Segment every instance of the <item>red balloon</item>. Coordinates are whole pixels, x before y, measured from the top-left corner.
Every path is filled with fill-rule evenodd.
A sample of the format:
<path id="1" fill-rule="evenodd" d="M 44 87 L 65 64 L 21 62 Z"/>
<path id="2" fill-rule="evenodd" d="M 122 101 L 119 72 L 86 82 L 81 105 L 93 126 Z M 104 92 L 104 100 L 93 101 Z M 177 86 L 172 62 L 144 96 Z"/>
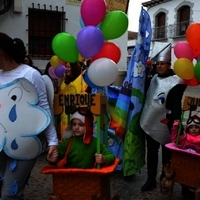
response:
<path id="1" fill-rule="evenodd" d="M 104 42 L 104 44 L 102 48 L 99 53 L 92 57 L 92 62 L 100 58 L 108 58 L 115 62 L 117 64 L 119 62 L 121 55 L 121 51 L 120 49 L 115 43 L 111 42 Z"/>
<path id="2" fill-rule="evenodd" d="M 190 86 L 195 86 L 199 85 L 199 83 L 196 77 L 195 76 L 191 79 L 189 80 L 185 80 L 184 78 L 184 83 Z"/>
<path id="3" fill-rule="evenodd" d="M 152 61 L 150 59 L 146 61 L 147 66 L 151 66 L 152 65 Z"/>

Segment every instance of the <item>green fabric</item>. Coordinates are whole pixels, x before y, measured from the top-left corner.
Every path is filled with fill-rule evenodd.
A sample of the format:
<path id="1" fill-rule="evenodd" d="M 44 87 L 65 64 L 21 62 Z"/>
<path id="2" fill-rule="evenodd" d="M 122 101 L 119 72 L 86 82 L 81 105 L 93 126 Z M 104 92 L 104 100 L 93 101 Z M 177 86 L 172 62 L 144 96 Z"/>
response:
<path id="1" fill-rule="evenodd" d="M 97 139 L 93 137 L 90 144 L 87 145 L 83 143 L 83 138 L 81 137 L 72 136 L 72 144 L 67 156 L 67 162 L 66 167 L 71 168 L 93 168 L 95 163 L 95 154 L 97 151 Z M 106 163 L 103 165 L 108 165 L 113 163 L 115 159 L 115 156 L 107 149 L 105 145 L 101 144 L 101 146 L 100 153 L 105 156 L 106 160 Z M 59 156 L 59 160 L 63 158 L 65 155 L 66 149 L 68 144 L 70 140 L 70 138 L 68 139 L 66 139 L 59 144 L 58 149 Z"/>
<path id="2" fill-rule="evenodd" d="M 139 125 L 140 113 L 136 113 L 133 117 L 127 131 L 125 135 L 124 142 L 123 161 L 123 172 L 124 176 L 129 176 L 138 173 L 141 168 L 145 165 L 145 135 L 143 131 L 140 127 Z"/>

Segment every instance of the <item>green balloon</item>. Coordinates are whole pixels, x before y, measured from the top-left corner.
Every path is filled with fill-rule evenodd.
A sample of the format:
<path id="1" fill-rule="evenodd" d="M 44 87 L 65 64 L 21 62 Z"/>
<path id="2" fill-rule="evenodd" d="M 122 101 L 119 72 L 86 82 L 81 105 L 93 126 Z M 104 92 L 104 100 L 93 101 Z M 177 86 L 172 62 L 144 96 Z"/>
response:
<path id="1" fill-rule="evenodd" d="M 123 12 L 118 10 L 114 11 L 112 11 L 107 14 L 106 15 L 100 25 L 100 29 L 102 32 L 105 40 L 108 40 L 115 39 L 121 36 L 127 31 L 128 27 L 128 19 L 127 15 Z"/>
<path id="2" fill-rule="evenodd" d="M 54 54 L 58 56 L 60 59 L 68 62 L 72 62 L 72 63 L 77 61 L 78 59 L 79 53 L 77 48 L 76 41 L 75 37 L 65 32 L 63 32 L 58 34 L 53 38 L 52 43 L 52 47 Z"/>
<path id="3" fill-rule="evenodd" d="M 200 61 L 198 61 L 195 65 L 194 70 L 194 74 L 198 81 L 200 81 Z"/>

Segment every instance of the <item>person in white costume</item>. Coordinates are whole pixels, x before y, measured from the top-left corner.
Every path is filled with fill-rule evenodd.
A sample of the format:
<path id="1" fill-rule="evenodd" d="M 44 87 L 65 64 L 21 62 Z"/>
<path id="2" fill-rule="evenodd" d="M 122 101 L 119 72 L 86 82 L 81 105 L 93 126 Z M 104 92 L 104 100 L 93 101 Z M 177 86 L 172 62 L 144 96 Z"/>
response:
<path id="1" fill-rule="evenodd" d="M 170 132 L 167 125 L 166 114 L 167 116 L 168 111 L 165 106 L 165 103 L 168 92 L 173 86 L 181 82 L 181 79 L 177 76 L 176 76 L 171 68 L 171 44 L 167 44 L 159 48 L 159 46 L 154 46 L 153 50 L 154 56 L 153 58 L 156 62 L 156 67 L 157 73 L 153 77 L 150 82 L 149 88 L 148 88 L 145 102 L 141 116 L 140 121 L 141 128 L 143 129 L 146 134 L 147 148 L 147 182 L 142 186 L 141 191 L 148 191 L 156 188 L 157 183 L 156 181 L 158 162 L 158 152 L 161 145 L 162 147 L 162 165 L 168 163 L 171 157 L 171 153 L 164 145 L 170 141 Z"/>
<path id="2" fill-rule="evenodd" d="M 21 96 L 18 100 L 17 92 L 12 95 L 8 101 L 7 108 L 11 101 L 15 105 L 8 115 L 2 116 L 7 119 L 11 125 L 10 121 L 14 123 L 16 121 L 20 118 L 20 122 L 24 124 L 16 126 L 11 135 L 7 130 L 5 132 L 1 132 L 0 137 L 1 138 L 0 142 L 1 146 L 0 157 L 0 199 L 5 200 L 24 200 L 23 193 L 26 184 L 28 179 L 36 161 L 37 157 L 41 152 L 41 148 L 40 134 L 35 137 L 34 138 L 38 145 L 38 153 L 32 157 L 29 156 L 31 152 L 37 150 L 27 146 L 25 142 L 20 145 L 17 146 L 17 137 L 19 133 L 19 129 L 22 130 L 20 140 L 28 139 L 33 137 L 25 137 L 27 127 L 31 127 L 36 128 L 37 120 L 33 121 L 32 122 L 31 126 L 27 123 L 29 117 L 22 117 L 25 115 L 19 115 L 19 109 L 16 104 L 22 99 L 23 95 L 23 88 L 18 87 L 18 91 L 21 91 Z M 44 128 L 45 135 L 47 139 L 48 145 L 48 155 L 53 162 L 58 158 L 53 157 L 53 153 L 57 152 L 58 141 L 47 98 L 47 95 L 45 83 L 42 77 L 38 71 L 31 67 L 23 63 L 26 54 L 25 45 L 23 48 L 18 46 L 15 40 L 4 33 L 0 33 L 0 87 L 6 85 L 10 85 L 13 81 L 22 79 L 27 81 L 34 86 L 37 92 L 38 96 L 38 101 L 37 105 L 39 110 L 44 110 L 49 121 L 49 125 L 47 124 Z M 8 154 L 9 147 L 11 150 L 17 152 L 20 146 L 26 147 L 27 151 L 22 151 L 23 155 L 19 158 Z M 8 145 L 8 132 L 12 137 L 16 137 L 15 146 L 11 146 L 15 143 Z M 28 106 L 24 106 L 24 113 L 27 108 L 35 108 L 32 104 Z M 0 103 L 0 108 L 5 110 L 1 101 Z M 29 112 L 30 117 L 36 114 L 33 112 Z M 35 133 L 35 130 L 31 130 L 32 134 Z M 5 149 L 5 144 L 7 145 Z M 15 116 L 15 119 L 12 117 Z"/>

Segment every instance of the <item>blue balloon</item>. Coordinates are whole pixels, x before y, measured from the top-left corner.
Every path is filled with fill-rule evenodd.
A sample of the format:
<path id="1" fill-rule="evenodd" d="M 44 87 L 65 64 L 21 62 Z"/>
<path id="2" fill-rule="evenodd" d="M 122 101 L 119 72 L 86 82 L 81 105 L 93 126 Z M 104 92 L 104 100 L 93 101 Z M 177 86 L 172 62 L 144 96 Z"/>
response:
<path id="1" fill-rule="evenodd" d="M 82 28 L 86 27 L 85 26 L 84 22 L 81 16 L 79 19 L 80 27 Z"/>
<path id="2" fill-rule="evenodd" d="M 83 28 L 85 27 L 84 21 L 83 20 L 81 16 L 80 15 L 79 21 L 80 27 Z M 100 28 L 101 22 L 95 26 L 98 28 Z"/>
<path id="3" fill-rule="evenodd" d="M 83 73 L 83 78 L 87 85 L 92 88 L 97 89 L 103 88 L 100 86 L 98 86 L 91 82 L 91 81 L 88 76 L 88 75 L 86 70 L 84 74 Z"/>

